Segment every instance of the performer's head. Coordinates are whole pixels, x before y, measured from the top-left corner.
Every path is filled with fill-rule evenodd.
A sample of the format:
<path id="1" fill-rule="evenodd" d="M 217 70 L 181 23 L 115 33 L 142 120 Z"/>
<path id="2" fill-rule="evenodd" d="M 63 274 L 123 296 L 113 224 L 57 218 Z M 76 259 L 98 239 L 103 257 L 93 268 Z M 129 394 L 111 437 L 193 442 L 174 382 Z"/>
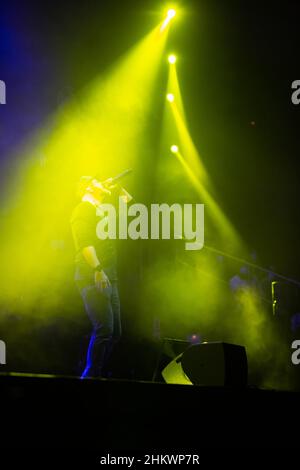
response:
<path id="1" fill-rule="evenodd" d="M 95 199 L 100 202 L 102 202 L 105 197 L 106 196 L 111 194 L 111 192 L 102 185 L 102 183 L 92 176 L 82 176 L 79 181 L 77 193 L 78 193 L 78 197 L 81 199 L 86 195 L 90 195 Z"/>

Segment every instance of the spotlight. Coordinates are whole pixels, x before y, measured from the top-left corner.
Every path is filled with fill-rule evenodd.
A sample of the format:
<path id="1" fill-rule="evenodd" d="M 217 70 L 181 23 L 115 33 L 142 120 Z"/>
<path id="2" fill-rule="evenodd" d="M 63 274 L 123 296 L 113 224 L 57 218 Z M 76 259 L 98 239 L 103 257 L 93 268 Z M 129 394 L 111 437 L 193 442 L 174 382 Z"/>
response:
<path id="1" fill-rule="evenodd" d="M 172 93 L 168 93 L 166 97 L 167 99 L 170 103 L 174 102 L 175 98 L 173 94 Z"/>
<path id="2" fill-rule="evenodd" d="M 175 16 L 176 15 L 176 11 L 173 9 L 169 9 L 166 16 L 165 20 L 163 22 L 160 30 L 162 31 L 160 32 L 164 31 L 171 21 Z"/>
<path id="3" fill-rule="evenodd" d="M 178 153 L 178 149 L 179 150 L 177 145 L 172 145 L 170 149 L 173 154 L 174 152 L 174 154 Z"/>
<path id="4" fill-rule="evenodd" d="M 171 10 L 168 10 L 167 14 L 167 18 L 170 19 L 174 18 L 176 14 L 176 11 L 173 9 L 169 9 Z"/>
<path id="5" fill-rule="evenodd" d="M 169 54 L 168 61 L 170 64 L 175 64 L 176 62 L 176 56 L 172 54 L 170 56 Z"/>

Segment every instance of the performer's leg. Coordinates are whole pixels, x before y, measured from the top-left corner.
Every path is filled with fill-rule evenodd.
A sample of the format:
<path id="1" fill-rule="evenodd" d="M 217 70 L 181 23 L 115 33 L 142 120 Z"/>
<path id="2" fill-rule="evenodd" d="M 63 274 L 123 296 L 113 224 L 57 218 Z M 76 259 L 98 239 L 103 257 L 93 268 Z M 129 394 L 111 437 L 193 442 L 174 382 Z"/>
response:
<path id="1" fill-rule="evenodd" d="M 102 371 L 106 358 L 106 350 L 109 344 L 113 334 L 113 312 L 111 304 L 111 295 L 112 291 L 111 287 L 102 292 L 100 292 L 94 285 L 81 288 L 81 295 L 83 299 L 86 311 L 93 325 L 93 333 L 92 333 L 88 349 L 86 367 L 81 377 L 99 377 L 102 375 Z"/>
<path id="2" fill-rule="evenodd" d="M 117 282 L 112 282 L 111 304 L 112 308 L 113 316 L 113 337 L 114 341 L 118 341 L 120 338 L 122 333 L 121 320 L 120 307 L 120 303 L 118 287 Z"/>
<path id="3" fill-rule="evenodd" d="M 111 298 L 110 298 L 112 310 L 113 318 L 113 331 L 111 339 L 107 342 L 107 346 L 105 350 L 105 356 L 104 363 L 107 364 L 112 352 L 115 345 L 119 340 L 121 336 L 121 329 L 120 306 L 120 302 L 117 282 L 113 280 L 111 287 L 112 287 Z"/>

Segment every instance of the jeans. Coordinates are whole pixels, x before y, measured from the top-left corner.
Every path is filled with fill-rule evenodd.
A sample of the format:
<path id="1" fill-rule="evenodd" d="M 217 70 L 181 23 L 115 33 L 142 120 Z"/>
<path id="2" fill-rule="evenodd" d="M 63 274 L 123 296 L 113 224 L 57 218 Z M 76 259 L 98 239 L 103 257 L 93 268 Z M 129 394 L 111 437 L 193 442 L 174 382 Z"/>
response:
<path id="1" fill-rule="evenodd" d="M 112 351 L 114 344 L 120 339 L 121 333 L 120 304 L 117 281 L 112 281 L 110 286 L 101 291 L 94 285 L 88 285 L 83 287 L 79 287 L 80 293 L 83 300 L 86 312 L 92 324 L 93 328 L 88 348 L 85 369 L 81 377 L 99 377 L 103 376 L 103 369 L 106 365 Z"/>

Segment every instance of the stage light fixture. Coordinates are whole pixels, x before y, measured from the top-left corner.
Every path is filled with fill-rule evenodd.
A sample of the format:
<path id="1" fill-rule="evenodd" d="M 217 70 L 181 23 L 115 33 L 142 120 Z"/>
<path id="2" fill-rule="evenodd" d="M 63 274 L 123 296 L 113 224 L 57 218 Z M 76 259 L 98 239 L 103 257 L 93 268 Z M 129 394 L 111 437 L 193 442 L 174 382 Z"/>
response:
<path id="1" fill-rule="evenodd" d="M 167 18 L 170 20 L 175 17 L 176 13 L 177 12 L 173 9 L 169 9 L 167 13 Z"/>
<path id="2" fill-rule="evenodd" d="M 177 145 L 172 145 L 170 149 L 173 154 L 174 152 L 174 154 L 178 153 L 178 149 L 179 150 Z"/>
<path id="3" fill-rule="evenodd" d="M 168 62 L 171 64 L 175 64 L 176 62 L 176 56 L 173 54 L 172 54 L 168 56 Z"/>
<path id="4" fill-rule="evenodd" d="M 173 94 L 172 93 L 168 93 L 166 97 L 167 99 L 170 103 L 174 102 L 175 98 Z"/>
<path id="5" fill-rule="evenodd" d="M 248 381 L 248 363 L 246 350 L 244 346 L 233 344 L 219 342 L 215 342 L 198 344 L 190 344 L 184 341 L 168 338 L 164 338 L 162 343 L 161 352 L 156 369 L 153 375 L 153 381 L 161 381 L 161 377 L 167 383 L 171 384 L 194 385 L 198 385 L 214 387 L 218 386 L 229 387 L 240 389 L 245 389 Z"/>
<path id="6" fill-rule="evenodd" d="M 173 18 L 175 17 L 176 13 L 175 9 L 169 9 L 167 12 L 166 16 L 161 26 L 160 31 L 163 32 L 167 27 Z"/>

